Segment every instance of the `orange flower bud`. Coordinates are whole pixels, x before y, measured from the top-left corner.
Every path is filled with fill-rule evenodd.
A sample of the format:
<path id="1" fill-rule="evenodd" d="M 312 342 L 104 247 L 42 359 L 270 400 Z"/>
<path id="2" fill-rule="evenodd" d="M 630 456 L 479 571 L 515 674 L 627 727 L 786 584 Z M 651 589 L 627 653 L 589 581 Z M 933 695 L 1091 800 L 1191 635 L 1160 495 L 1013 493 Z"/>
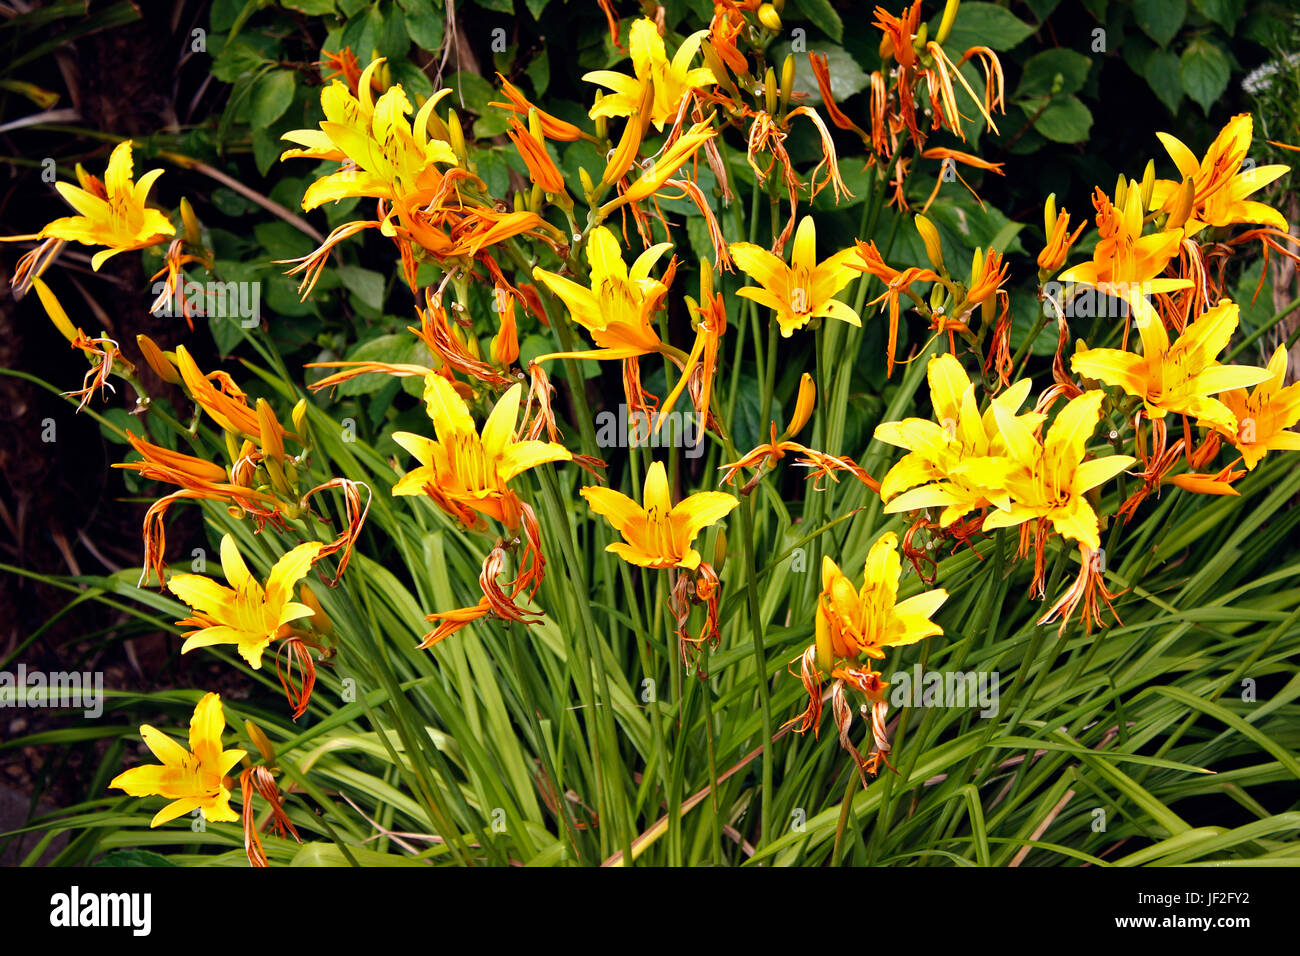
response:
<path id="1" fill-rule="evenodd" d="M 165 354 L 149 336 L 142 333 L 137 335 L 137 345 L 150 368 L 161 378 L 169 384 L 176 385 L 181 384 L 181 379 L 175 367 Z"/>
<path id="2" fill-rule="evenodd" d="M 812 376 L 806 372 L 801 376 L 795 408 L 786 431 L 786 437 L 792 437 L 800 432 L 808 422 L 814 410 L 816 397 L 816 388 Z"/>

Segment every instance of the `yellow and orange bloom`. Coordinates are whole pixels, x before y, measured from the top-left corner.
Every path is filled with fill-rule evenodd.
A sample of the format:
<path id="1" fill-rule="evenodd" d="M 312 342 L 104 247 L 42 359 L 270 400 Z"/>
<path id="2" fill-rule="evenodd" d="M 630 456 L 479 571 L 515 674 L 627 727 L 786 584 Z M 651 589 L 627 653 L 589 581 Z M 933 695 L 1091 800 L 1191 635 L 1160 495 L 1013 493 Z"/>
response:
<path id="1" fill-rule="evenodd" d="M 1158 278 L 1178 252 L 1184 236 L 1180 228 L 1142 236 L 1144 214 L 1139 189 L 1129 187 L 1122 202 L 1115 206 L 1099 188 L 1095 190 L 1093 204 L 1097 211 L 1096 221 L 1100 238 L 1095 246 L 1092 260 L 1077 265 L 1060 274 L 1059 281 L 1095 288 L 1102 293 L 1127 302 L 1136 325 L 1160 321 L 1147 298 L 1148 294 L 1169 292 L 1190 287 L 1194 283 L 1190 279 Z"/>
<path id="2" fill-rule="evenodd" d="M 448 380 L 434 372 L 425 377 L 425 407 L 434 427 L 436 439 L 406 432 L 394 432 L 393 440 L 416 458 L 420 465 L 403 476 L 392 489 L 393 496 L 428 496 L 441 508 L 470 528 L 482 526 L 480 515 L 493 518 L 514 529 L 519 523 L 519 503 L 507 483 L 523 472 L 544 463 L 571 460 L 572 454 L 558 443 L 516 439 L 515 430 L 523 384 L 515 384 L 497 402 L 479 434 L 464 400 Z"/>
<path id="3" fill-rule="evenodd" d="M 855 123 L 845 114 L 836 101 L 833 93 L 827 57 L 808 51 L 809 62 L 816 80 L 823 105 L 832 123 L 838 128 L 856 133 L 867 145 L 870 141 L 870 134 Z"/>
<path id="4" fill-rule="evenodd" d="M 856 246 L 843 250 L 819 262 L 816 258 L 816 228 L 812 216 L 804 216 L 796 231 L 790 264 L 758 245 L 745 242 L 731 243 L 729 249 L 736 264 L 759 285 L 741 288 L 737 293 L 775 311 L 782 336 L 787 337 L 813 319 L 823 317 L 834 318 L 859 327 L 862 321 L 850 305 L 834 298 L 858 273 L 859 254 Z"/>
<path id="5" fill-rule="evenodd" d="M 225 777 L 246 755 L 246 751 L 238 749 L 222 750 L 222 738 L 225 722 L 219 694 L 209 692 L 198 702 L 190 722 L 188 750 L 150 725 L 141 725 L 140 733 L 146 745 L 161 764 L 134 767 L 118 775 L 110 782 L 109 787 L 122 790 L 132 797 L 162 796 L 172 801 L 154 815 L 150 823 L 151 829 L 198 810 L 208 822 L 236 822 L 240 816 L 230 806 L 230 791 Z"/>
<path id="6" fill-rule="evenodd" d="M 1039 427 L 1046 416 L 1036 412 L 1018 413 L 1032 386 L 1027 378 L 1000 392 L 981 416 L 973 384 L 956 357 L 947 354 L 933 357 L 926 368 L 935 421 L 914 418 L 879 424 L 873 436 L 878 440 L 909 451 L 883 478 L 879 492 L 889 514 L 941 507 L 939 526 L 946 528 L 977 508 L 993 505 L 1007 509 L 1011 502 L 1006 482 L 1014 465 L 999 428 L 996 408 L 1013 417 L 1030 433 Z"/>
<path id="7" fill-rule="evenodd" d="M 324 546 L 319 541 L 300 544 L 282 556 L 272 568 L 265 586 L 252 576 L 231 535 L 224 535 L 220 548 L 221 562 L 227 585 L 198 574 L 174 574 L 167 582 L 168 589 L 193 609 L 195 615 L 178 623 L 195 626 L 186 636 L 182 654 L 199 647 L 232 644 L 252 668 L 260 669 L 264 651 L 274 639 L 288 636 L 292 622 L 312 616 L 314 612 L 311 607 L 293 600 L 298 583 L 305 577 Z"/>
<path id="8" fill-rule="evenodd" d="M 886 648 L 909 645 L 928 637 L 943 634 L 942 627 L 930 620 L 949 597 L 944 589 L 930 590 L 901 601 L 898 597 L 901 568 L 897 535 L 889 531 L 872 544 L 865 563 L 862 587 L 856 587 L 829 556 L 823 556 L 821 593 L 819 597 L 816 622 L 816 663 L 821 670 L 829 671 L 842 661 L 855 661 L 863 655 L 875 659 L 883 659 Z"/>
<path id="9" fill-rule="evenodd" d="M 663 254 L 672 248 L 671 243 L 660 243 L 644 251 L 627 267 L 614 232 L 602 226 L 592 230 L 587 241 L 586 255 L 590 268 L 590 286 L 583 286 L 572 280 L 538 267 L 533 270 L 534 278 L 546 285 L 567 307 L 573 320 L 589 332 L 597 350 L 546 356 L 600 359 L 624 359 L 660 351 L 661 342 L 651 320 L 664 303 L 674 268 L 670 265 L 665 281 L 653 278 L 650 273 Z"/>
<path id="10" fill-rule="evenodd" d="M 707 66 L 694 68 L 690 65 L 709 30 L 698 31 L 685 39 L 671 60 L 667 56 L 664 43 L 655 21 L 644 17 L 634 22 L 629 33 L 630 52 L 633 61 L 634 77 L 608 70 L 591 71 L 583 76 L 584 80 L 606 87 L 614 92 L 602 97 L 590 111 L 590 117 L 630 117 L 641 102 L 645 85 L 653 83 L 654 97 L 650 120 L 660 131 L 677 116 L 687 96 L 695 90 L 716 84 L 717 79 Z"/>
<path id="11" fill-rule="evenodd" d="M 1103 348 L 1077 352 L 1071 359 L 1071 368 L 1080 375 L 1123 389 L 1128 394 L 1143 400 L 1147 416 L 1157 420 L 1170 413 L 1188 415 L 1234 436 L 1236 421 L 1230 409 L 1212 396 L 1224 391 L 1257 385 L 1272 376 L 1268 370 L 1245 366 L 1222 366 L 1216 358 L 1226 346 L 1239 321 L 1239 307 L 1225 298 L 1188 325 L 1182 334 L 1171 344 L 1166 329 L 1159 317 L 1139 326 L 1144 355 L 1138 355 L 1126 351 Z"/>
<path id="12" fill-rule="evenodd" d="M 657 194 L 667 185 L 680 184 L 685 181 L 673 179 L 674 174 L 697 153 L 699 149 L 716 135 L 716 131 L 710 129 L 708 121 L 701 121 L 679 136 L 657 157 L 646 161 L 643 165 L 644 171 L 622 194 L 600 206 L 597 212 L 599 218 L 603 220 L 616 210 L 626 204 L 640 202 Z"/>
<path id="13" fill-rule="evenodd" d="M 1252 142 L 1254 121 L 1250 113 L 1235 115 L 1220 132 L 1199 162 L 1188 147 L 1171 134 L 1156 133 L 1181 174 L 1179 180 L 1155 180 L 1148 208 L 1170 212 L 1178 200 L 1183 180 L 1190 177 L 1193 184 L 1192 206 L 1184 227 L 1185 234 L 1192 238 L 1207 226 L 1224 227 L 1240 223 L 1265 225 L 1286 232 L 1289 225 L 1282 214 L 1268 205 L 1246 198 L 1289 172 L 1290 167 L 1279 164 L 1243 167 Z"/>
<path id="14" fill-rule="evenodd" d="M 387 89 L 376 101 L 372 94 L 371 79 L 383 58 L 371 62 L 362 73 L 355 97 L 345 83 L 336 80 L 321 90 L 321 106 L 326 118 L 316 130 L 293 130 L 281 137 L 301 147 L 284 151 L 280 160 L 297 157 L 344 162 L 344 168 L 311 184 L 304 195 L 301 206 L 307 211 L 329 202 L 351 197 L 369 197 L 389 200 L 424 191 L 435 192 L 441 184 L 441 174 L 436 164 L 455 166 L 458 160 L 450 144 L 428 136 L 428 122 L 438 101 L 452 92 L 447 88 L 428 98 L 411 122 L 406 118 L 413 108 L 400 84 Z"/>
<path id="15" fill-rule="evenodd" d="M 92 270 L 97 271 L 106 260 L 121 252 L 145 248 L 161 243 L 175 233 L 175 228 L 163 213 L 146 205 L 149 192 L 164 170 L 154 169 L 141 176 L 138 182 L 133 180 L 132 141 L 126 140 L 116 146 L 111 155 L 102 181 L 77 167 L 79 186 L 57 181 L 55 187 L 78 215 L 52 220 L 38 234 L 6 237 L 4 241 L 53 239 L 107 247 L 91 256 Z"/>
<path id="16" fill-rule="evenodd" d="M 216 372 L 204 375 L 184 346 L 178 346 L 175 351 L 177 369 L 191 398 L 227 433 L 258 442 L 264 454 L 282 458 L 285 438 L 298 440 L 297 434 L 285 431 L 268 406 L 255 408 L 248 405 L 246 396 L 225 372 Z"/>
<path id="17" fill-rule="evenodd" d="M 1274 352 L 1267 366 L 1268 378 L 1262 380 L 1250 394 L 1240 387 L 1219 393 L 1219 401 L 1230 410 L 1235 420 L 1235 428 L 1227 433 L 1248 469 L 1252 470 L 1269 450 L 1300 450 L 1300 434 L 1290 430 L 1300 419 L 1300 382 L 1285 386 L 1287 371 L 1287 354 L 1285 346 L 1280 345 Z"/>
<path id="18" fill-rule="evenodd" d="M 721 340 L 727 329 L 726 306 L 722 294 L 712 292 L 712 270 L 701 264 L 701 300 L 697 305 L 688 296 L 686 300 L 696 322 L 696 339 L 681 371 L 681 377 L 663 403 L 655 423 L 656 434 L 684 389 L 690 387 L 702 430 L 709 427 L 712 392 Z"/>
<path id="19" fill-rule="evenodd" d="M 701 555 L 691 545 L 702 530 L 728 515 L 740 503 L 735 496 L 722 492 L 703 492 L 692 495 L 673 506 L 665 467 L 661 462 L 654 462 L 647 471 L 643 491 L 644 507 L 616 490 L 597 486 L 583 487 L 580 492 L 595 513 L 602 515 L 623 537 L 624 541 L 611 543 L 605 548 L 633 565 L 651 568 L 679 568 L 694 570 L 701 566 Z"/>
<path id="20" fill-rule="evenodd" d="M 565 194 L 565 185 L 561 174 L 547 151 L 544 138 L 540 137 L 541 129 L 534 112 L 529 124 L 536 125 L 536 129 L 531 130 L 512 116 L 509 120 L 511 126 L 507 131 L 507 135 L 515 146 L 529 172 L 530 180 L 548 194 L 556 195 Z"/>
<path id="21" fill-rule="evenodd" d="M 1063 266 L 1073 245 L 1086 227 L 1086 221 L 1080 224 L 1072 234 L 1069 230 L 1069 212 L 1062 208 L 1058 214 L 1054 194 L 1048 197 L 1044 207 L 1044 218 L 1046 245 L 1037 258 L 1037 263 L 1042 274 L 1052 274 Z"/>
<path id="22" fill-rule="evenodd" d="M 1090 390 L 1069 401 L 1056 416 L 1043 440 L 1038 439 L 1028 425 L 1002 406 L 992 406 L 1007 453 L 1015 464 L 1003 483 L 1010 499 L 1009 506 L 992 510 L 985 519 L 984 530 L 1016 526 L 1031 520 L 1045 521 L 1064 538 L 1075 540 L 1094 553 L 1100 548 L 1098 517 L 1084 494 L 1116 476 L 1136 461 L 1129 455 L 1110 455 L 1085 461 L 1086 446 L 1100 419 L 1104 391 Z"/>

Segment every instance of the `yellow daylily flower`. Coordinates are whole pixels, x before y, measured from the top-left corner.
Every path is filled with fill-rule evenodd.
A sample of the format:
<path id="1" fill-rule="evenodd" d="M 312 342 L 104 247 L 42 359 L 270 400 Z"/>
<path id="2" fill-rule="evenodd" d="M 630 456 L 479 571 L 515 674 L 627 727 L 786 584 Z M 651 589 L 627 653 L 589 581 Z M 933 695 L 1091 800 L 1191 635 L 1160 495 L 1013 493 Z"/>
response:
<path id="1" fill-rule="evenodd" d="M 697 569 L 702 557 L 691 545 L 700 531 L 729 514 L 740 503 L 737 498 L 725 492 L 702 492 L 689 496 L 673 506 L 666 471 L 662 462 L 654 462 L 647 471 L 643 487 L 644 507 L 620 492 L 599 486 L 583 487 L 580 492 L 594 512 L 605 517 L 625 540 L 608 544 L 606 550 L 618 555 L 628 562 L 643 567 Z"/>
<path id="2" fill-rule="evenodd" d="M 1219 399 L 1232 413 L 1237 426 L 1228 434 L 1240 453 L 1248 470 L 1252 470 L 1269 450 L 1300 450 L 1300 434 L 1288 430 L 1300 420 L 1300 381 L 1284 387 L 1287 373 L 1287 350 L 1280 344 L 1271 357 L 1266 370 L 1270 375 L 1249 394 L 1243 389 L 1231 389 L 1219 394 Z"/>
<path id="3" fill-rule="evenodd" d="M 313 608 L 293 600 L 296 586 L 307 574 L 324 545 L 319 542 L 301 543 L 282 556 L 271 569 L 265 587 L 253 577 L 239 552 L 231 535 L 226 534 L 221 541 L 220 550 L 222 569 L 229 586 L 199 574 L 174 574 L 167 582 L 168 589 L 195 611 L 194 616 L 178 623 L 197 627 L 185 635 L 182 654 L 199 647 L 232 644 L 253 669 L 260 669 L 263 653 L 272 640 L 287 633 L 290 622 L 313 615 Z"/>
<path id="4" fill-rule="evenodd" d="M 816 259 L 816 228 L 812 216 L 805 216 L 799 223 L 794 240 L 791 261 L 789 265 L 769 251 L 757 245 L 745 242 L 732 243 L 728 248 L 736 264 L 760 285 L 741 288 L 738 294 L 775 310 L 782 336 L 787 337 L 816 317 L 835 318 L 860 327 L 860 318 L 851 306 L 833 297 L 862 271 L 850 264 L 860 259 L 856 246 L 843 250 L 818 263 Z"/>
<path id="5" fill-rule="evenodd" d="M 698 31 L 685 39 L 671 61 L 667 58 L 665 46 L 654 19 L 642 18 L 633 23 L 629 35 L 629 45 L 633 63 L 634 77 L 608 70 L 591 71 L 583 76 L 584 80 L 609 88 L 613 92 L 602 97 L 588 113 L 591 118 L 632 116 L 641 103 L 645 86 L 653 83 L 653 102 L 650 119 L 661 132 L 667 123 L 675 118 L 685 97 L 692 91 L 719 82 L 709 67 L 690 68 L 690 64 L 710 30 Z"/>
<path id="6" fill-rule="evenodd" d="M 862 588 L 858 589 L 829 556 L 823 556 L 821 593 L 819 597 L 816 621 L 816 662 L 819 668 L 830 671 L 837 660 L 855 660 L 864 654 L 877 660 L 885 657 L 884 648 L 912 644 L 926 637 L 943 634 L 943 629 L 930 619 L 949 596 L 944 589 L 930 590 L 902 601 L 897 600 L 901 569 L 897 535 L 888 531 L 873 544 L 866 558 Z"/>
<path id="7" fill-rule="evenodd" d="M 522 472 L 548 462 L 572 460 L 572 454 L 560 444 L 535 440 L 517 440 L 515 434 L 522 384 L 515 384 L 498 400 L 479 434 L 466 404 L 448 379 L 433 371 L 426 376 L 424 394 L 426 410 L 434 426 L 436 440 L 406 432 L 393 433 L 393 440 L 416 458 L 420 465 L 403 476 L 392 489 L 395 496 L 429 495 L 442 509 L 471 528 L 483 523 L 475 515 L 489 516 L 513 528 L 518 522 L 518 505 L 506 484 Z"/>
<path id="8" fill-rule="evenodd" d="M 1156 180 L 1150 198 L 1149 209 L 1169 211 L 1178 198 L 1183 178 L 1192 177 L 1194 192 L 1192 211 L 1184 226 L 1185 234 L 1191 238 L 1207 226 L 1223 227 L 1238 223 L 1259 224 L 1287 231 L 1289 227 L 1285 217 L 1273 207 L 1246 198 L 1290 171 L 1290 167 L 1279 164 L 1242 168 L 1251 145 L 1253 134 L 1252 114 L 1244 113 L 1233 117 L 1219 133 L 1199 162 L 1189 148 L 1178 139 L 1167 133 L 1156 134 L 1179 170 L 1180 181 Z"/>
<path id="9" fill-rule="evenodd" d="M 1173 229 L 1142 236 L 1144 213 L 1139 189 L 1127 189 L 1122 205 L 1115 206 L 1099 187 L 1093 197 L 1099 237 L 1093 252 L 1093 259 L 1066 270 L 1057 277 L 1061 283 L 1073 283 L 1093 288 L 1127 302 L 1136 324 L 1158 320 L 1146 295 L 1191 287 L 1190 279 L 1157 278 L 1177 254 L 1183 237 L 1182 229 Z"/>
<path id="10" fill-rule="evenodd" d="M 222 739 L 225 723 L 219 694 L 209 692 L 198 703 L 191 718 L 188 750 L 150 725 L 143 725 L 138 729 L 146 745 L 162 765 L 143 765 L 126 770 L 112 780 L 108 787 L 123 790 L 130 796 L 139 797 L 159 795 L 173 800 L 153 817 L 149 827 L 154 828 L 198 809 L 208 822 L 236 822 L 240 816 L 229 806 L 230 793 L 224 778 L 247 754 L 243 749 L 222 750 Z"/>
<path id="11" fill-rule="evenodd" d="M 651 322 L 652 317 L 661 308 L 668 291 L 668 284 L 652 277 L 649 272 L 672 244 L 660 242 L 641 253 L 629 268 L 623 260 L 621 250 L 613 232 L 602 225 L 592 230 L 587 241 L 586 255 L 590 268 L 590 287 L 538 267 L 533 270 L 533 277 L 543 283 L 563 301 L 574 321 L 588 331 L 598 348 L 590 351 L 548 356 L 606 359 L 623 359 L 659 351 L 662 344 Z"/>
<path id="12" fill-rule="evenodd" d="M 457 165 L 457 158 L 450 144 L 428 135 L 428 122 L 437 103 L 453 91 L 445 88 L 427 99 L 411 123 L 406 118 L 413 108 L 400 83 L 389 88 L 376 101 L 372 97 L 371 76 L 383 61 L 380 57 L 363 70 L 356 97 L 345 83 L 337 80 L 322 89 L 321 103 L 325 118 L 316 130 L 293 130 L 280 137 L 304 148 L 285 150 L 280 160 L 298 157 L 344 162 L 350 165 L 311 184 L 304 195 L 301 206 L 306 210 L 347 197 L 370 197 L 391 200 L 421 192 L 436 192 L 443 178 L 435 164 Z"/>
<path id="13" fill-rule="evenodd" d="M 1077 541 L 1094 551 L 1100 548 L 1098 518 L 1083 494 L 1114 477 L 1136 461 L 1129 455 L 1112 455 L 1085 461 L 1086 445 L 1099 422 L 1104 391 L 1090 390 L 1071 400 L 1058 414 L 1041 442 L 1026 425 L 1004 407 L 994 405 L 994 412 L 1008 452 L 1018 465 L 1007 477 L 1006 486 L 1011 502 L 1008 508 L 991 510 L 983 523 L 984 530 L 1015 526 L 1032 519 L 1046 519 L 1061 536 Z"/>
<path id="14" fill-rule="evenodd" d="M 141 176 L 138 182 L 133 181 L 132 141 L 127 140 L 118 144 L 111 153 L 102 183 L 77 166 L 80 187 L 57 181 L 54 187 L 79 215 L 52 220 L 38 234 L 8 237 L 7 240 L 32 239 L 55 239 L 108 247 L 91 256 L 92 271 L 97 271 L 106 260 L 121 252 L 145 248 L 158 244 L 175 233 L 175 228 L 162 212 L 145 206 L 150 188 L 164 170 L 155 168 Z"/>
<path id="15" fill-rule="evenodd" d="M 1158 317 L 1139 326 L 1144 355 L 1139 356 L 1123 350 L 1101 348 L 1078 352 L 1070 359 L 1073 372 L 1123 389 L 1127 393 L 1143 400 L 1148 416 L 1156 420 L 1170 413 L 1190 415 L 1229 434 L 1234 434 L 1235 418 L 1226 406 L 1210 396 L 1225 390 L 1243 388 L 1260 383 L 1271 375 L 1267 370 L 1253 367 L 1220 365 L 1216 357 L 1226 347 L 1239 321 L 1239 307 L 1226 298 L 1189 324 L 1172 346 L 1163 323 Z"/>
<path id="16" fill-rule="evenodd" d="M 981 416 L 973 386 L 960 362 L 949 353 L 931 358 L 927 370 L 935 421 L 914 418 L 880 424 L 873 435 L 876 439 L 909 451 L 884 477 L 879 492 L 889 514 L 942 506 L 940 524 L 945 528 L 977 508 L 993 504 L 1005 509 L 1011 504 L 1004 484 L 1014 463 L 1008 456 L 994 409 L 998 408 L 1015 417 L 1032 387 L 1029 379 L 1020 380 L 995 397 Z M 1018 420 L 1032 433 L 1046 417 L 1042 413 L 1030 412 L 1020 415 Z"/>

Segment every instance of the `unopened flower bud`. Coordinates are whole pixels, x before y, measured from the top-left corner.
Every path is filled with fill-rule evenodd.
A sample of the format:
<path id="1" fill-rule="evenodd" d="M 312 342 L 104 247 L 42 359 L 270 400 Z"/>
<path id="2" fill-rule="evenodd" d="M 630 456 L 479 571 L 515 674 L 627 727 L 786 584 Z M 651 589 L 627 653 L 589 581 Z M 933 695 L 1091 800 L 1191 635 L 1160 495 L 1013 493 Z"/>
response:
<path id="1" fill-rule="evenodd" d="M 312 610 L 311 626 L 321 635 L 329 635 L 333 629 L 332 621 L 326 613 L 308 584 L 304 582 L 300 586 L 300 596 L 301 602 Z"/>
<path id="2" fill-rule="evenodd" d="M 934 41 L 942 45 L 948 37 L 956 18 L 960 4 L 960 0 L 947 0 L 939 27 Z"/>
<path id="3" fill-rule="evenodd" d="M 796 61 L 793 54 L 788 54 L 785 59 L 782 66 L 780 93 L 780 109 L 783 116 L 788 109 L 796 74 Z"/>
<path id="4" fill-rule="evenodd" d="M 258 751 L 266 765 L 271 766 L 275 765 L 276 756 L 274 747 L 265 733 L 258 725 L 251 720 L 246 720 L 244 725 L 245 731 L 249 739 Z"/>
<path id="5" fill-rule="evenodd" d="M 169 384 L 176 385 L 181 384 L 181 379 L 175 367 L 165 354 L 149 336 L 141 333 L 136 336 L 137 345 L 150 368 L 162 379 Z"/>
<path id="6" fill-rule="evenodd" d="M 1172 204 L 1167 202 L 1166 206 L 1169 210 L 1169 217 L 1166 223 L 1166 229 L 1180 228 L 1185 224 L 1191 213 L 1195 202 L 1195 183 L 1190 175 L 1184 179 L 1182 186 L 1174 195 Z"/>
<path id="7" fill-rule="evenodd" d="M 1140 189 L 1140 196 L 1143 210 L 1149 209 L 1150 204 L 1155 182 L 1155 165 L 1154 160 L 1149 160 L 1145 168 Z"/>
<path id="8" fill-rule="evenodd" d="M 188 245 L 196 248 L 201 245 L 201 226 L 188 199 L 182 197 L 179 204 L 182 221 L 185 229 L 185 240 Z"/>
<path id="9" fill-rule="evenodd" d="M 923 241 L 929 262 L 935 270 L 943 271 L 944 265 L 941 241 L 938 231 L 931 221 L 922 215 L 916 215 L 915 220 L 915 226 Z"/>
<path id="10" fill-rule="evenodd" d="M 263 398 L 258 398 L 256 405 L 257 416 L 259 421 L 260 439 L 261 447 L 264 457 L 278 461 L 284 457 L 283 430 L 269 402 Z"/>
<path id="11" fill-rule="evenodd" d="M 78 336 L 79 330 L 73 326 L 65 311 L 51 290 L 41 278 L 35 276 L 32 280 L 32 286 L 36 289 L 39 299 L 55 327 L 69 342 L 73 342 Z"/>
<path id="12" fill-rule="evenodd" d="M 794 411 L 788 425 L 785 433 L 787 437 L 792 437 L 798 434 L 808 422 L 814 410 L 816 397 L 816 387 L 811 374 L 804 372 L 801 377 Z"/>

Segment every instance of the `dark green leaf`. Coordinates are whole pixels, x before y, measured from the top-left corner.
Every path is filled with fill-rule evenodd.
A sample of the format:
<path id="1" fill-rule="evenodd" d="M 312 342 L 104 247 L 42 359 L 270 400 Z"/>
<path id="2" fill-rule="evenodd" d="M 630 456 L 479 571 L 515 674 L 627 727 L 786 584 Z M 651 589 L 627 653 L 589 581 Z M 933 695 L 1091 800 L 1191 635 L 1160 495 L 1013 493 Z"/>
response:
<path id="1" fill-rule="evenodd" d="M 444 28 L 444 18 L 441 12 L 433 7 L 431 0 L 398 0 L 405 13 L 406 29 L 411 40 L 423 51 L 432 52 L 438 50 L 442 43 Z"/>
<path id="2" fill-rule="evenodd" d="M 321 16 L 333 14 L 335 10 L 334 0 L 282 0 L 283 6 L 309 16 Z"/>
<path id="3" fill-rule="evenodd" d="M 1245 0 L 1193 0 L 1195 7 L 1200 13 L 1220 26 L 1231 36 L 1235 31 L 1237 21 L 1241 19 L 1245 9 Z"/>
<path id="4" fill-rule="evenodd" d="M 382 309 L 385 289 L 385 276 L 381 273 L 354 266 L 342 266 L 337 270 L 343 286 L 349 290 L 361 303 L 370 309 L 377 311 Z"/>
<path id="5" fill-rule="evenodd" d="M 795 0 L 795 5 L 806 19 L 810 21 L 838 43 L 842 41 L 844 28 L 841 18 L 827 0 Z"/>
<path id="6" fill-rule="evenodd" d="M 1144 69 L 1145 78 L 1153 91 L 1171 113 L 1175 113 L 1182 98 L 1183 90 L 1179 74 L 1179 60 L 1175 54 L 1166 50 L 1155 50 L 1147 59 Z"/>
<path id="7" fill-rule="evenodd" d="M 398 364 L 406 362 L 410 349 L 410 336 L 406 334 L 388 334 L 372 338 L 360 344 L 349 353 L 347 361 L 368 361 Z M 342 396 L 353 396 L 373 393 L 381 389 L 391 380 L 389 376 L 377 373 L 361 375 L 343 382 L 337 387 L 337 395 Z"/>
<path id="8" fill-rule="evenodd" d="M 1187 9 L 1186 0 L 1134 0 L 1133 9 L 1135 19 L 1141 29 L 1161 47 L 1167 46 L 1170 40 L 1175 36 L 1185 20 Z"/>
<path id="9" fill-rule="evenodd" d="M 1180 58 L 1179 73 L 1182 85 L 1189 97 L 1199 104 L 1207 115 L 1211 107 L 1226 90 L 1230 73 L 1230 65 L 1227 57 L 1219 47 L 1204 38 L 1198 38 L 1189 45 Z"/>
<path id="10" fill-rule="evenodd" d="M 1059 48 L 1044 51 L 1033 56 L 1026 63 L 1016 93 L 1016 97 L 1036 97 L 1077 93 L 1085 83 L 1093 61 L 1090 57 L 1072 50 Z"/>
<path id="11" fill-rule="evenodd" d="M 984 45 L 996 50 L 1009 50 L 1034 32 L 1034 28 L 1003 8 L 987 2 L 966 2 L 961 4 L 949 37 L 944 44 L 946 50 L 963 51 L 972 46 Z"/>
<path id="12" fill-rule="evenodd" d="M 1087 138 L 1093 121 L 1092 113 L 1074 94 L 1052 99 L 1038 116 L 1034 124 L 1035 129 L 1045 137 L 1056 142 L 1067 143 L 1077 143 Z M 1027 115 L 1033 116 L 1041 105 L 1042 100 L 1021 104 Z"/>
<path id="13" fill-rule="evenodd" d="M 256 128 L 267 128 L 284 114 L 292 101 L 295 87 L 295 73 L 285 70 L 277 70 L 265 74 L 254 86 L 250 100 L 250 123 Z"/>

